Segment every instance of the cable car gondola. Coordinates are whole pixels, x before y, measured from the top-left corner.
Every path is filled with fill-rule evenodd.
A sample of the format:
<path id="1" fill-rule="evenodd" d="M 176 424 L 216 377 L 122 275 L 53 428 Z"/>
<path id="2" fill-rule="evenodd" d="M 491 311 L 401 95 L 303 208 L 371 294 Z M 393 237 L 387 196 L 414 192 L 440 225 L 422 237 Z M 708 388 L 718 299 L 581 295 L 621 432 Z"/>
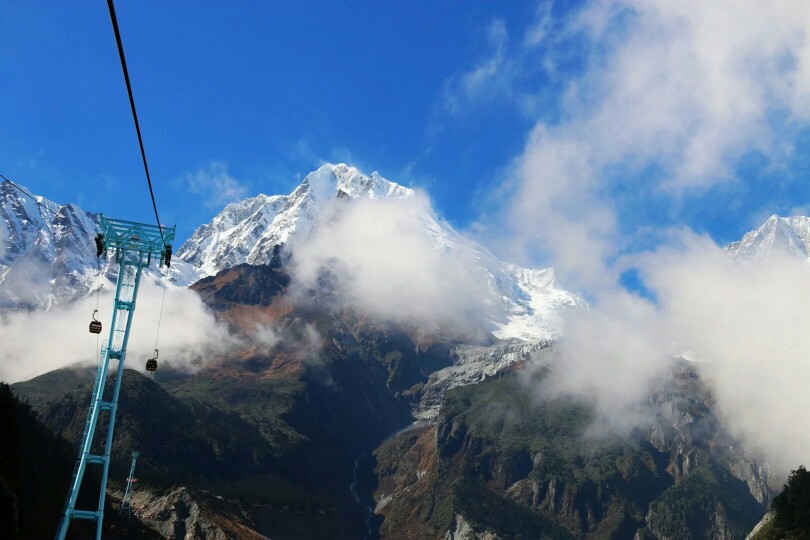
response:
<path id="1" fill-rule="evenodd" d="M 152 372 L 156 371 L 157 369 L 157 363 L 158 353 L 159 355 L 158 349 L 155 349 L 155 355 L 154 357 L 147 360 L 146 365 L 146 370 Z"/>
<path id="2" fill-rule="evenodd" d="M 93 313 L 92 320 L 89 325 L 89 332 L 95 334 L 100 334 L 102 330 L 102 323 L 96 319 L 96 313 L 99 311 L 96 309 Z"/>

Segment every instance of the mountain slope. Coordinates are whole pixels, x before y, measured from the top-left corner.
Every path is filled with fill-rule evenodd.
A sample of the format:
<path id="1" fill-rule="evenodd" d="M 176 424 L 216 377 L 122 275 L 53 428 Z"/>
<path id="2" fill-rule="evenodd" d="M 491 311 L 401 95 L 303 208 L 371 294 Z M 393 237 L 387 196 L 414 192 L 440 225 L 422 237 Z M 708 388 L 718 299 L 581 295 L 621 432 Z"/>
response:
<path id="1" fill-rule="evenodd" d="M 12 394 L 8 386 L 0 383 L 0 431 L 3 435 L 0 451 L 0 532 L 4 538 L 19 539 L 51 538 L 56 531 L 63 509 L 68 485 L 71 479 L 76 452 L 66 440 L 53 434 L 37 418 L 31 407 L 18 401 Z M 136 518 L 126 521 L 113 508 L 108 500 L 104 530 L 104 538 L 160 538 L 150 531 Z M 78 508 L 93 508 L 99 481 L 96 471 L 88 471 L 85 482 L 93 489 L 82 490 L 78 502 Z M 89 539 L 95 536 L 88 523 L 75 522 L 70 528 L 68 539 Z"/>
<path id="2" fill-rule="evenodd" d="M 238 339 L 223 355 L 209 358 L 192 373 L 171 373 L 161 366 L 154 383 L 128 370 L 122 390 L 112 478 L 118 481 L 126 475 L 127 453 L 143 428 L 142 458 L 139 462 L 144 513 L 156 516 L 180 500 L 183 508 L 203 510 L 210 497 L 193 495 L 201 489 L 236 502 L 222 509 L 224 519 L 277 539 L 310 537 L 362 538 L 370 529 L 384 538 L 494 538 L 626 538 L 641 530 L 639 538 L 707 537 L 710 533 L 734 539 L 759 518 L 771 494 L 761 466 L 749 460 L 738 442 L 723 432 L 694 365 L 681 364 L 673 380 L 650 396 L 651 424 L 625 438 L 609 437 L 603 443 L 584 435 L 593 413 L 587 405 L 566 400 L 543 402 L 534 392 L 529 359 L 553 351 L 552 342 L 502 342 L 473 346 L 368 317 L 350 307 L 324 301 L 319 290 L 306 297 L 290 297 L 283 250 L 276 248 L 266 265 L 238 265 L 201 280 L 192 287 Z M 61 370 L 13 387 L 30 400 L 47 424 L 75 442 L 80 433 L 89 389 L 74 370 Z M 152 525 L 162 528 L 186 523 L 178 513 Z M 143 404 L 151 394 L 152 408 Z"/>
<path id="3" fill-rule="evenodd" d="M 719 426 L 691 367 L 682 364 L 673 371 L 673 380 L 651 394 L 652 414 L 649 427 L 623 437 L 611 435 L 595 437 L 586 433 L 594 412 L 588 405 L 565 399 L 544 400 L 528 382 L 529 378 L 512 371 L 473 386 L 454 389 L 446 393 L 437 425 L 418 428 L 394 436 L 375 450 L 376 472 L 380 483 L 375 491 L 376 514 L 383 518 L 380 529 L 382 538 L 502 538 L 671 539 L 724 538 L 741 540 L 764 513 L 766 507 L 752 495 L 752 487 L 734 473 L 746 459 L 734 440 Z M 543 374 L 542 369 L 530 378 L 535 384 Z"/>

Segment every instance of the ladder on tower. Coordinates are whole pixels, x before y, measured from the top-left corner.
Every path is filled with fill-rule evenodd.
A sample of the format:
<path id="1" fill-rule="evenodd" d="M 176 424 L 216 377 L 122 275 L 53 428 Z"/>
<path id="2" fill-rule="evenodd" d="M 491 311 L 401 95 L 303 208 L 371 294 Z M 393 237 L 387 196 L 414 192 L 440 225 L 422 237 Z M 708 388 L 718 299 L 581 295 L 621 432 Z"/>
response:
<path id="1" fill-rule="evenodd" d="M 96 540 L 101 539 L 106 491 L 114 429 L 127 346 L 143 269 L 149 267 L 154 258 L 160 267 L 171 262 L 171 243 L 174 238 L 175 227 L 162 227 L 108 218 L 100 214 L 99 227 L 104 253 L 112 253 L 119 266 L 109 337 L 102 351 L 102 359 L 97 370 L 87 418 L 69 491 L 56 539 L 64 540 L 71 521 L 77 519 L 94 521 L 96 526 Z M 75 508 L 87 465 L 99 465 L 101 469 L 101 481 L 97 508 L 93 510 Z M 107 412 L 108 420 L 106 435 L 102 440 L 103 448 L 102 453 L 93 453 L 97 447 L 93 444 L 102 411 Z M 114 382 L 110 396 L 106 397 L 106 381 L 112 360 L 117 361 Z"/>

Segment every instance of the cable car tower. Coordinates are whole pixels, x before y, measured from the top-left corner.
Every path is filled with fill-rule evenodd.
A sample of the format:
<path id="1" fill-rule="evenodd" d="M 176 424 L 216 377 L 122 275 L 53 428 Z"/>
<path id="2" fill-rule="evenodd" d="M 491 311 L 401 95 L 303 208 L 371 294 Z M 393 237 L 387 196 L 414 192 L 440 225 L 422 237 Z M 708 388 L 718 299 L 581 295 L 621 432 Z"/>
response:
<path id="1" fill-rule="evenodd" d="M 56 536 L 57 540 L 64 540 L 72 518 L 95 521 L 97 540 L 101 540 L 107 481 L 115 420 L 128 341 L 143 269 L 150 266 L 153 260 L 160 266 L 170 266 L 175 227 L 163 227 L 107 218 L 100 214 L 99 221 L 99 233 L 96 239 L 98 256 L 111 252 L 119 266 L 118 275 L 109 334 L 106 344 L 102 349 L 103 361 L 99 363 L 87 418 L 76 464 L 63 516 Z M 101 465 L 102 474 L 97 509 L 93 510 L 75 508 L 87 465 Z M 94 441 L 101 411 L 108 411 L 108 423 L 103 453 L 93 455 Z M 118 360 L 111 396 L 105 398 L 105 384 L 111 360 Z"/>

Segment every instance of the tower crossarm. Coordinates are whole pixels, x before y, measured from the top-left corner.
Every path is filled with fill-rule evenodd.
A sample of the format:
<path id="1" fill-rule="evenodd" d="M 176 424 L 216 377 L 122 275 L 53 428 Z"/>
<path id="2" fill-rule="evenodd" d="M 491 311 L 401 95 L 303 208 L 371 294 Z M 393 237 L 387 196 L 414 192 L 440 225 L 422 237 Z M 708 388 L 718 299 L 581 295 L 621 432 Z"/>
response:
<path id="1" fill-rule="evenodd" d="M 171 245 L 175 236 L 175 226 L 160 226 L 140 223 L 106 217 L 102 213 L 99 217 L 99 231 L 102 236 L 104 251 L 115 253 L 116 260 L 120 260 L 121 254 L 126 251 L 144 253 L 147 257 L 148 262 L 153 258 L 157 259 L 162 266 L 171 256 Z"/>

